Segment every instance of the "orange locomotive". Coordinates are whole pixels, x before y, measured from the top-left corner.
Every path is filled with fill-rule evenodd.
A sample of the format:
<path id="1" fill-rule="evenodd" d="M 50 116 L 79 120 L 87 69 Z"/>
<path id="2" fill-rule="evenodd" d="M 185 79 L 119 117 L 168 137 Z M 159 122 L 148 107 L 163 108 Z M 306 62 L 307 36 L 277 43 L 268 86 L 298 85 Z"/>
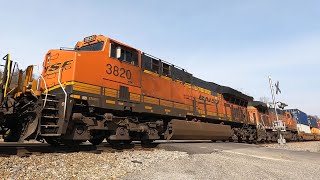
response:
<path id="1" fill-rule="evenodd" d="M 266 141 L 270 142 L 271 141 L 276 142 L 278 138 L 278 132 L 274 131 L 273 124 L 276 118 L 275 110 L 272 108 L 268 107 L 265 103 L 258 101 L 254 101 L 249 103 L 248 108 L 249 115 L 250 117 L 250 121 L 252 121 L 256 123 L 257 131 L 257 141 Z M 290 113 L 291 112 L 284 111 L 286 110 L 277 109 L 278 118 L 284 122 L 286 127 L 286 132 L 282 133 L 284 134 L 284 138 L 288 141 L 296 141 L 300 138 L 298 138 L 297 124 Z"/>
<path id="2" fill-rule="evenodd" d="M 23 86 L 25 90 L 10 91 L 1 101 L 2 107 L 10 106 L 10 108 L 1 108 L 0 124 L 6 141 L 21 141 L 30 139 L 45 140 L 51 144 L 61 144 L 78 143 L 89 140 L 92 144 L 99 144 L 106 138 L 111 144 L 129 143 L 133 140 L 138 140 L 146 144 L 158 139 L 171 139 L 232 140 L 252 142 L 270 139 L 268 127 L 260 128 L 261 121 L 258 114 L 266 114 L 260 111 L 258 106 L 247 107 L 253 98 L 231 88 L 204 81 L 187 72 L 183 69 L 124 44 L 101 35 L 94 35 L 85 38 L 76 44 L 75 48 L 71 49 L 50 50 L 46 55 L 43 64 L 43 70 L 40 80 L 40 86 L 36 87 L 35 81 L 31 82 L 30 75 L 33 68 L 29 67 L 27 79 Z M 269 114 L 269 128 L 273 118 Z M 9 102 L 15 102 L 12 107 Z M 8 71 L 9 76 L 12 71 Z"/>
<path id="3" fill-rule="evenodd" d="M 45 112 L 40 121 L 41 126 L 39 134 L 49 142 L 58 142 L 62 140 L 81 141 L 90 140 L 96 145 L 106 137 L 111 143 L 128 142 L 135 140 L 140 140 L 144 142 L 150 142 L 157 139 L 195 139 L 228 140 L 232 135 L 235 140 L 249 137 L 247 130 L 242 125 L 255 126 L 248 121 L 246 104 L 254 99 L 231 88 L 222 86 L 196 78 L 184 70 L 178 67 L 119 42 L 101 35 L 93 35 L 77 43 L 74 50 L 51 50 L 47 53 L 43 65 L 44 69 L 42 73 L 43 79 L 41 86 L 43 92 L 50 92 L 46 103 L 56 102 L 50 113 L 49 109 Z M 54 107 L 58 112 L 53 112 Z M 251 140 L 255 139 L 251 134 Z M 49 96 L 53 94 L 58 97 Z"/>

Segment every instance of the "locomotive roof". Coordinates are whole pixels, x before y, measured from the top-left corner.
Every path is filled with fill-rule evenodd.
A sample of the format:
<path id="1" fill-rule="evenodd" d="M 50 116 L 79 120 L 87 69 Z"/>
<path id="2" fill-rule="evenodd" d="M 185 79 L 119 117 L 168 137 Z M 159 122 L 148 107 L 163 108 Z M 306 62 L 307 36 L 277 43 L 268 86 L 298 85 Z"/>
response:
<path id="1" fill-rule="evenodd" d="M 247 95 L 242 93 L 242 92 L 236 90 L 230 87 L 226 86 L 222 86 L 214 83 L 217 87 L 217 92 L 223 94 L 229 94 L 240 98 L 249 101 L 247 102 L 253 101 L 253 97 Z"/>
<path id="2" fill-rule="evenodd" d="M 249 102 L 252 101 L 253 101 L 253 97 L 247 95 L 230 87 L 226 86 L 224 86 L 217 84 L 213 82 L 211 82 L 205 81 L 196 77 L 193 77 L 193 83 L 198 86 L 202 87 L 221 94 L 230 96 L 237 97 L 244 100 Z"/>
<path id="3" fill-rule="evenodd" d="M 248 106 L 252 106 L 258 108 L 258 109 L 262 109 L 267 110 L 268 108 L 267 104 L 263 102 L 259 101 L 251 101 L 253 102 L 249 102 Z"/>

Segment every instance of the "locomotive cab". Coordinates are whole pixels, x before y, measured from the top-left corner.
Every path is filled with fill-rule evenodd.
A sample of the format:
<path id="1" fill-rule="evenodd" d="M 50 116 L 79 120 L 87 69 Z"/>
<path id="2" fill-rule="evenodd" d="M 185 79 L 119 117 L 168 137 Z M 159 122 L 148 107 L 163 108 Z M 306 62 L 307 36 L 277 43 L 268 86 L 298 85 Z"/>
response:
<path id="1" fill-rule="evenodd" d="M 102 116 L 108 112 L 112 112 L 117 115 L 115 110 L 119 111 L 119 115 L 123 115 L 123 110 L 131 110 L 136 105 L 127 101 L 132 100 L 140 101 L 141 87 L 140 51 L 109 38 L 99 35 L 94 35 L 85 38 L 77 43 L 73 49 L 50 50 L 46 55 L 43 65 L 41 88 L 46 94 L 44 99 L 45 103 L 44 111 L 44 115 L 41 120 L 41 126 L 40 133 L 46 141 L 52 144 L 61 136 L 72 141 L 81 141 L 91 139 L 97 140 L 101 136 L 101 132 L 105 133 L 106 127 L 104 121 L 100 121 Z M 88 116 L 99 116 L 84 122 L 83 117 Z M 97 136 L 95 132 L 99 132 Z"/>

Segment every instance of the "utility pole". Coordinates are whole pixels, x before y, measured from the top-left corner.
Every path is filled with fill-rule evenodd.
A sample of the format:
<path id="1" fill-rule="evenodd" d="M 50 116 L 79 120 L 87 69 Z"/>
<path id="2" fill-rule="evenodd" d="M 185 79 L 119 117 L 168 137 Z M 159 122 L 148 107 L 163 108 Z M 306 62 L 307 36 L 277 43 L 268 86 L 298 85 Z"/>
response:
<path id="1" fill-rule="evenodd" d="M 282 132 L 285 131 L 286 131 L 284 122 L 281 119 L 280 121 L 278 115 L 277 111 L 276 102 L 274 93 L 274 89 L 272 81 L 271 76 L 269 76 L 269 81 L 271 93 L 273 102 L 273 106 L 275 111 L 276 119 L 273 124 L 273 131 L 277 131 L 278 133 L 278 138 L 279 136 L 278 143 L 281 145 L 285 144 L 286 142 L 283 136 Z M 279 91 L 281 93 L 280 89 L 279 88 L 279 82 L 277 82 L 276 87 L 277 89 L 276 92 L 277 95 Z"/>

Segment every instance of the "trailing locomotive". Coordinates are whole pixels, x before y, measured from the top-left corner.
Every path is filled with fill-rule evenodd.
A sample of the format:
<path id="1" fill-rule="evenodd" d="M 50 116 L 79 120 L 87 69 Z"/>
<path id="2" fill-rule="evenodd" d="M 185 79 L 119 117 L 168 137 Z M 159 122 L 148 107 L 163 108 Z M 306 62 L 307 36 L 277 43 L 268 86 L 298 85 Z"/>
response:
<path id="1" fill-rule="evenodd" d="M 249 103 L 248 109 L 249 113 L 251 119 L 256 122 L 257 132 L 257 140 L 259 141 L 276 142 L 278 138 L 278 132 L 274 131 L 273 124 L 276 118 L 276 116 L 274 108 L 272 108 L 268 107 L 265 103 L 257 101 L 254 101 Z M 283 121 L 286 127 L 286 131 L 284 132 L 283 132 L 285 140 L 288 141 L 295 141 L 299 140 L 298 136 L 297 125 L 296 121 L 295 121 L 290 113 L 286 111 L 281 109 L 277 109 L 278 118 Z"/>
<path id="2" fill-rule="evenodd" d="M 8 75 L 3 78 L 0 102 L 2 106 L 1 110 L 0 125 L 5 141 L 20 141 L 32 139 L 44 140 L 53 145 L 65 144 L 77 144 L 88 140 L 93 144 L 99 144 L 106 138 L 110 144 L 129 143 L 134 140 L 140 141 L 144 144 L 148 144 L 155 140 L 162 139 L 172 139 L 179 140 L 184 139 L 245 141 L 252 142 L 274 140 L 276 135 L 271 129 L 271 122 L 274 117 L 260 104 L 247 105 L 252 102 L 253 98 L 231 88 L 202 80 L 196 77 L 179 67 L 110 38 L 99 35 L 92 35 L 77 43 L 74 49 L 51 50 L 46 54 L 43 64 L 43 70 L 38 82 L 31 79 L 32 71 L 32 66 L 28 67 L 24 81 L 22 81 L 23 73 L 19 72 L 19 81 L 17 87 L 10 89 L 8 82 L 11 72 L 11 60 L 7 58 L 5 71 Z M 289 131 L 285 137 L 292 140 L 297 140 L 297 132 L 290 113 L 284 113 Z M 267 121 L 263 120 L 267 116 Z"/>

